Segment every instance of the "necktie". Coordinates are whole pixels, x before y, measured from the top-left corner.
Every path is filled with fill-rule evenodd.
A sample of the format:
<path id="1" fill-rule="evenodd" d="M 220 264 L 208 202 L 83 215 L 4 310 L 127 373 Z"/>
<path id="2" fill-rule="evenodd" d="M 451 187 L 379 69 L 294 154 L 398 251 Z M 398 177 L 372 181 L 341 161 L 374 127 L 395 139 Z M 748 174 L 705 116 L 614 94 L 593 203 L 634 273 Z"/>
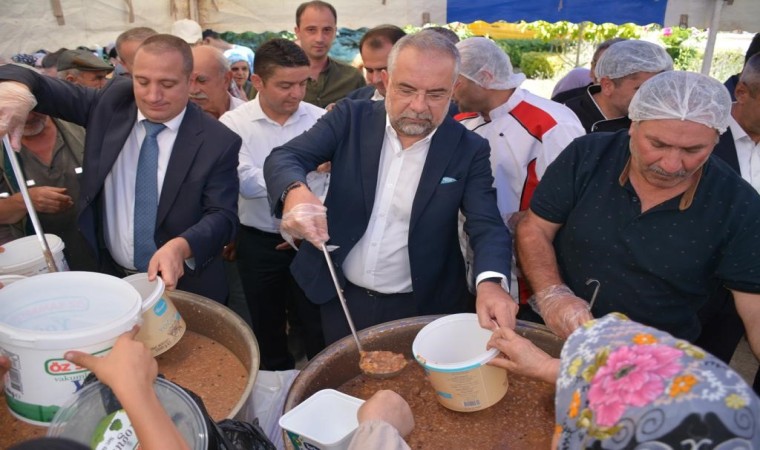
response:
<path id="1" fill-rule="evenodd" d="M 133 236 L 134 240 L 134 265 L 138 271 L 146 272 L 150 259 L 156 250 L 154 237 L 158 200 L 157 173 L 159 147 L 157 141 L 157 135 L 165 128 L 164 124 L 144 120 L 143 123 L 146 131 L 146 135 L 141 145 L 137 168 L 135 187 L 134 218 Z"/>

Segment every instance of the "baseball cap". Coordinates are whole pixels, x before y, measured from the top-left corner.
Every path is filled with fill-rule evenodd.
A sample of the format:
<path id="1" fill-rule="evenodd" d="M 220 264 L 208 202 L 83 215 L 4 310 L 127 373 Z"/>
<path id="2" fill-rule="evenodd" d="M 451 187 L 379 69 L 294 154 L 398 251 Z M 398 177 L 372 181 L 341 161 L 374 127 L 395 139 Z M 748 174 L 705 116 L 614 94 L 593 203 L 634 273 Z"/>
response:
<path id="1" fill-rule="evenodd" d="M 203 32 L 201 26 L 195 21 L 188 19 L 182 19 L 173 23 L 171 31 L 171 34 L 184 40 L 189 44 L 193 45 L 203 39 Z"/>

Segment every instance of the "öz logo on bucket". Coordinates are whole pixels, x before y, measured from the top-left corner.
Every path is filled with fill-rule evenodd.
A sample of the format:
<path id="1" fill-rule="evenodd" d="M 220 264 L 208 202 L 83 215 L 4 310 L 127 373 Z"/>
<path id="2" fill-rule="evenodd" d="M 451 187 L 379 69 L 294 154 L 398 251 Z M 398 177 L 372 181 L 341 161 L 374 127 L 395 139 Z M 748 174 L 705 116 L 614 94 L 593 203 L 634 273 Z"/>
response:
<path id="1" fill-rule="evenodd" d="M 77 350 L 96 355 L 108 352 L 119 335 L 131 329 L 139 320 L 142 302 L 139 293 L 128 283 L 116 277 L 90 272 L 59 272 L 38 275 L 17 281 L 0 290 L 0 352 L 9 356 L 12 366 L 9 375 L 11 382 L 5 384 L 5 396 L 12 414 L 22 420 L 39 425 L 47 425 L 61 405 L 73 394 L 80 390 L 87 371 L 65 360 L 63 356 L 69 350 Z"/>

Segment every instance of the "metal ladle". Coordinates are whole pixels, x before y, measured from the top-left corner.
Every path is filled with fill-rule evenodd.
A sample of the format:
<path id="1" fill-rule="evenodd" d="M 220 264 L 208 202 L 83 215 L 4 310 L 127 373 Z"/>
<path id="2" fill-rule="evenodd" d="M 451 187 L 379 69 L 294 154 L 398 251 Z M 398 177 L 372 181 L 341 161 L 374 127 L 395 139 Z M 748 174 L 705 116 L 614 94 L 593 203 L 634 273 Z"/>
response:
<path id="1" fill-rule="evenodd" d="M 16 152 L 12 149 L 8 135 L 4 135 L 3 141 L 7 156 L 10 162 L 29 216 L 34 230 L 40 244 L 47 267 L 49 272 L 57 272 L 58 268 L 49 247 L 27 188 L 26 180 L 24 176 L 19 163 L 17 159 Z"/>
<path id="2" fill-rule="evenodd" d="M 377 378 L 389 378 L 394 376 L 401 372 L 406 365 L 397 370 L 390 372 L 377 372 L 365 370 L 364 362 L 373 357 L 379 357 L 388 356 L 393 357 L 397 355 L 393 353 L 385 351 L 368 352 L 364 351 L 360 341 L 343 293 L 338 280 L 336 271 L 331 257 L 326 245 L 322 243 L 321 248 L 324 255 L 337 293 L 343 310 L 352 334 L 360 354 L 360 368 L 366 375 Z"/>

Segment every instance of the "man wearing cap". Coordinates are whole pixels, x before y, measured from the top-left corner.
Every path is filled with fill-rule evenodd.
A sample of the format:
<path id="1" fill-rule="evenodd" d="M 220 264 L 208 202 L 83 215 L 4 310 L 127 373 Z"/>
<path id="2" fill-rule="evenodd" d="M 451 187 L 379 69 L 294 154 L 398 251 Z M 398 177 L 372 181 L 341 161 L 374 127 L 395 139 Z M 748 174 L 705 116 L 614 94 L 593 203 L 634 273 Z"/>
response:
<path id="1" fill-rule="evenodd" d="M 589 86 L 585 94 L 571 99 L 565 103 L 579 118 L 586 132 L 607 131 L 615 131 L 628 128 L 631 122 L 628 116 L 628 106 L 637 89 L 648 79 L 661 72 L 674 69 L 672 59 L 661 46 L 648 42 L 639 40 L 627 40 L 612 44 L 601 56 L 595 67 L 595 74 L 598 84 Z"/>
<path id="2" fill-rule="evenodd" d="M 101 88 L 107 83 L 107 75 L 113 71 L 114 67 L 96 56 L 91 52 L 87 50 L 78 49 L 76 50 L 65 50 L 59 57 L 57 63 L 57 77 L 76 84 L 97 89 Z"/>
<path id="3" fill-rule="evenodd" d="M 510 276 L 511 238 L 498 212 L 488 156 L 488 143 L 447 116 L 452 89 L 457 79 L 459 55 L 454 44 L 436 32 L 425 30 L 399 39 L 389 55 L 387 72 L 382 71 L 388 94 L 384 101 L 342 101 L 320 119 L 312 128 L 271 152 L 264 165 L 264 175 L 273 213 L 282 214 L 281 229 L 298 238 L 304 237 L 290 270 L 310 300 L 320 306 L 326 344 L 350 333 L 321 246 L 336 247 L 331 254 L 355 324 L 360 329 L 382 322 L 419 315 L 464 312 L 472 309 L 458 236 L 458 214 L 463 211 L 473 250 L 477 287 L 476 307 L 482 327 L 493 328 L 495 319 L 500 326 L 514 327 L 517 306 L 501 285 Z M 328 160 L 332 162 L 330 186 L 324 204 L 306 186 L 306 174 Z"/>
<path id="4" fill-rule="evenodd" d="M 402 29 L 394 25 L 385 25 L 375 27 L 367 31 L 360 40 L 359 46 L 365 78 L 367 85 L 348 94 L 345 98 L 355 99 L 381 100 L 385 98 L 386 88 L 382 79 L 381 72 L 387 69 L 387 59 L 393 45 L 406 34 Z"/>
<path id="5" fill-rule="evenodd" d="M 561 104 L 539 97 L 520 87 L 525 78 L 523 74 L 514 73 L 509 57 L 489 38 L 473 37 L 457 43 L 461 58 L 461 68 L 458 81 L 454 89 L 453 97 L 462 113 L 475 113 L 460 115 L 462 125 L 488 140 L 491 148 L 491 164 L 497 196 L 497 203 L 503 219 L 507 224 L 514 214 L 528 208 L 532 193 L 548 166 L 572 140 L 585 134 L 579 121 L 573 112 Z M 518 293 L 516 278 L 511 290 L 514 296 Z"/>
<path id="6" fill-rule="evenodd" d="M 323 108 L 343 98 L 349 93 L 365 85 L 364 79 L 359 71 L 353 67 L 330 58 L 328 54 L 336 36 L 337 12 L 331 4 L 320 0 L 314 0 L 303 3 L 297 8 L 295 33 L 300 45 L 304 50 L 310 61 L 310 80 L 307 86 L 305 101 Z"/>
<path id="7" fill-rule="evenodd" d="M 731 106 L 730 98 L 722 83 L 701 74 L 669 71 L 655 76 L 640 86 L 630 105 L 631 128 L 613 133 L 596 133 L 577 139 L 550 165 L 535 192 L 527 215 L 517 226 L 517 250 L 522 269 L 535 293 L 534 305 L 550 328 L 564 338 L 588 319 L 618 311 L 642 323 L 667 331 L 679 338 L 693 341 L 700 335 L 699 311 L 716 285 L 721 284 L 733 293 L 738 311 L 748 331 L 748 339 L 756 356 L 760 354 L 760 258 L 755 254 L 760 246 L 760 195 L 721 160 L 710 156 L 721 132 L 728 126 Z"/>

